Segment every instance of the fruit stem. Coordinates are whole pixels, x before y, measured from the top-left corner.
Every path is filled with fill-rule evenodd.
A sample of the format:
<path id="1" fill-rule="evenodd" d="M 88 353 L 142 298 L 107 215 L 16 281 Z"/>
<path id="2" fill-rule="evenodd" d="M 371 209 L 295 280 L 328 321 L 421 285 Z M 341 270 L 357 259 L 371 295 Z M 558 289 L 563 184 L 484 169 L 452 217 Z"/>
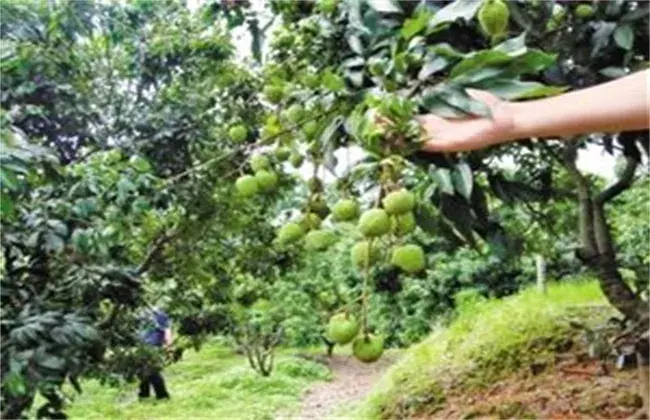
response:
<path id="1" fill-rule="evenodd" d="M 367 298 L 368 300 L 367 291 L 368 284 L 369 282 L 370 272 L 369 268 L 371 255 L 371 251 L 373 244 L 372 239 L 369 239 L 368 242 L 366 261 L 364 268 L 364 278 L 362 292 L 362 322 L 364 335 L 368 335 L 368 307 Z"/>

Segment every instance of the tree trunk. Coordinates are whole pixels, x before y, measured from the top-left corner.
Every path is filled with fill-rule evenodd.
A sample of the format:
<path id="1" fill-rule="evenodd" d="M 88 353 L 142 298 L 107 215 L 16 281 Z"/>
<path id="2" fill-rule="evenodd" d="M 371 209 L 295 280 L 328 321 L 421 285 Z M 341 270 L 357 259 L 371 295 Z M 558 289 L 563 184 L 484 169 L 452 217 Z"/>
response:
<path id="1" fill-rule="evenodd" d="M 546 294 L 546 266 L 544 256 L 540 254 L 535 254 L 537 287 L 539 292 Z"/>
<path id="2" fill-rule="evenodd" d="M 601 255 L 592 261 L 588 262 L 588 266 L 596 272 L 598 276 L 599 283 L 608 301 L 627 318 L 634 321 L 639 321 L 648 311 L 647 303 L 643 302 L 632 290 L 623 279 L 618 269 L 616 261 L 605 255 Z"/>

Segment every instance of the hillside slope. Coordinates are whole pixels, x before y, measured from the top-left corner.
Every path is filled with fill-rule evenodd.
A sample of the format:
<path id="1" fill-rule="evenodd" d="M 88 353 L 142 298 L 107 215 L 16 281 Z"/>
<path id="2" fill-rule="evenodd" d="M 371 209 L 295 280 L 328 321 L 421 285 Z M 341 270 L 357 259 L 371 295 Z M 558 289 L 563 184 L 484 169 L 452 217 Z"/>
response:
<path id="1" fill-rule="evenodd" d="M 595 282 L 574 282 L 550 285 L 546 296 L 532 289 L 502 300 L 468 299 L 461 305 L 458 316 L 448 327 L 437 330 L 421 343 L 410 348 L 374 389 L 370 396 L 355 412 L 354 418 L 586 418 L 621 418 L 634 412 L 639 402 L 634 395 L 636 377 L 633 371 L 601 373 L 600 363 L 586 359 L 582 334 L 570 326 L 571 320 L 593 325 L 599 324 L 613 314 Z"/>

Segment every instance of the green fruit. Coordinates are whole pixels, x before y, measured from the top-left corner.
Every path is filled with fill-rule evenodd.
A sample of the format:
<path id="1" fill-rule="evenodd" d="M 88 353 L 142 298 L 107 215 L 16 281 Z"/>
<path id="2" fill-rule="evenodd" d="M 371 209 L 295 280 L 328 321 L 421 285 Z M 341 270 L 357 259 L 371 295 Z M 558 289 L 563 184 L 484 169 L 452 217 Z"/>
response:
<path id="1" fill-rule="evenodd" d="M 367 363 L 372 363 L 379 359 L 382 355 L 384 350 L 383 339 L 368 333 L 368 336 L 357 337 L 352 344 L 353 353 L 356 358 L 362 362 Z"/>
<path id="2" fill-rule="evenodd" d="M 275 140 L 280 134 L 282 132 L 280 127 L 276 125 L 267 125 L 262 128 L 260 134 L 263 144 L 272 144 Z"/>
<path id="3" fill-rule="evenodd" d="M 265 170 L 261 170 L 255 174 L 255 180 L 257 181 L 260 191 L 264 192 L 268 192 L 274 190 L 277 185 L 278 180 L 277 173 Z"/>
<path id="4" fill-rule="evenodd" d="M 316 214 L 314 213 L 308 213 L 302 218 L 301 223 L 306 230 L 318 229 L 320 226 L 322 222 L 321 218 Z"/>
<path id="5" fill-rule="evenodd" d="M 323 186 L 322 182 L 319 178 L 315 177 L 313 177 L 308 180 L 308 188 L 310 192 L 315 193 L 321 192 L 323 190 Z"/>
<path id="6" fill-rule="evenodd" d="M 359 331 L 359 326 L 353 316 L 341 313 L 335 315 L 330 318 L 327 328 L 327 337 L 332 341 L 340 345 L 344 345 L 352 341 Z"/>
<path id="7" fill-rule="evenodd" d="M 259 187 L 257 181 L 255 177 L 250 175 L 245 175 L 238 178 L 235 183 L 237 191 L 241 196 L 245 197 L 249 197 L 255 195 L 259 191 Z"/>
<path id="8" fill-rule="evenodd" d="M 552 15 L 550 19 L 547 23 L 546 28 L 548 30 L 554 30 L 558 28 L 563 21 L 566 14 L 566 10 L 562 6 L 558 4 L 553 5 Z"/>
<path id="9" fill-rule="evenodd" d="M 392 254 L 391 263 L 406 272 L 412 274 L 421 271 L 425 266 L 425 254 L 421 247 L 416 245 L 411 244 L 398 247 L 394 249 Z"/>
<path id="10" fill-rule="evenodd" d="M 406 190 L 400 190 L 398 191 L 392 192 L 385 197 L 382 201 L 384 209 L 389 215 L 397 215 L 406 213 L 412 211 L 415 206 L 415 198 L 414 194 Z"/>
<path id="11" fill-rule="evenodd" d="M 250 158 L 249 164 L 252 170 L 257 173 L 257 172 L 268 169 L 270 166 L 270 162 L 267 156 L 263 155 L 255 155 Z"/>
<path id="12" fill-rule="evenodd" d="M 279 243 L 284 244 L 294 243 L 304 236 L 304 232 L 303 228 L 299 224 L 292 222 L 290 222 L 281 227 L 278 232 L 277 237 Z"/>
<path id="13" fill-rule="evenodd" d="M 390 221 L 387 213 L 382 209 L 375 208 L 366 211 L 361 216 L 359 220 L 358 227 L 359 231 L 364 235 L 368 237 L 374 237 L 384 235 L 390 231 Z"/>
<path id="14" fill-rule="evenodd" d="M 304 161 L 304 157 L 300 154 L 296 152 L 292 153 L 289 159 L 289 160 L 291 164 L 294 168 L 298 168 L 301 167 Z"/>
<path id="15" fill-rule="evenodd" d="M 306 137 L 310 139 L 314 137 L 318 131 L 318 124 L 314 121 L 308 121 L 303 127 L 303 131 Z"/>
<path id="16" fill-rule="evenodd" d="M 238 125 L 231 127 L 228 132 L 229 137 L 236 143 L 240 143 L 246 140 L 247 134 L 247 129 L 242 125 Z"/>
<path id="17" fill-rule="evenodd" d="M 311 200 L 310 205 L 310 209 L 317 214 L 322 218 L 326 217 L 329 212 L 329 207 L 328 209 L 327 203 L 323 197 L 320 194 Z"/>
<path id="18" fill-rule="evenodd" d="M 492 37 L 504 34 L 507 30 L 510 13 L 507 4 L 501 0 L 484 0 L 478 13 L 478 19 L 481 27 L 484 32 Z"/>
<path id="19" fill-rule="evenodd" d="M 374 246 L 369 249 L 370 243 L 367 241 L 363 241 L 355 243 L 351 250 L 351 257 L 352 261 L 357 268 L 362 269 L 370 266 L 378 259 L 379 255 L 378 248 Z"/>
<path id="20" fill-rule="evenodd" d="M 274 152 L 276 158 L 280 161 L 284 161 L 288 159 L 291 154 L 291 150 L 289 148 L 285 147 L 278 147 Z"/>
<path id="21" fill-rule="evenodd" d="M 594 16 L 595 12 L 593 7 L 591 5 L 585 4 L 581 4 L 576 7 L 575 12 L 576 16 L 577 16 L 583 19 L 588 19 Z"/>
<path id="22" fill-rule="evenodd" d="M 305 245 L 307 250 L 314 251 L 321 251 L 326 249 L 335 242 L 336 238 L 333 232 L 324 230 L 317 229 L 319 230 L 313 230 L 308 233 L 305 238 Z"/>
<path id="23" fill-rule="evenodd" d="M 265 87 L 263 91 L 264 96 L 272 103 L 278 103 L 282 100 L 284 93 L 284 89 L 280 86 L 275 85 L 271 85 Z"/>
<path id="24" fill-rule="evenodd" d="M 335 204 L 332 209 L 333 220 L 338 221 L 347 221 L 352 220 L 358 217 L 360 209 L 359 210 L 359 205 L 356 200 L 350 199 L 342 199 Z"/>
<path id="25" fill-rule="evenodd" d="M 331 293 L 326 292 L 322 292 L 318 295 L 320 302 L 330 306 L 335 304 L 336 300 L 335 296 Z"/>
<path id="26" fill-rule="evenodd" d="M 288 121 L 292 122 L 292 123 L 296 124 L 301 121 L 304 117 L 305 113 L 303 108 L 302 106 L 298 104 L 294 104 L 287 109 L 285 114 Z"/>
<path id="27" fill-rule="evenodd" d="M 412 211 L 404 214 L 396 216 L 392 220 L 392 224 L 393 232 L 399 235 L 403 235 L 407 234 L 411 232 L 415 229 L 416 225 L 416 221 Z"/>

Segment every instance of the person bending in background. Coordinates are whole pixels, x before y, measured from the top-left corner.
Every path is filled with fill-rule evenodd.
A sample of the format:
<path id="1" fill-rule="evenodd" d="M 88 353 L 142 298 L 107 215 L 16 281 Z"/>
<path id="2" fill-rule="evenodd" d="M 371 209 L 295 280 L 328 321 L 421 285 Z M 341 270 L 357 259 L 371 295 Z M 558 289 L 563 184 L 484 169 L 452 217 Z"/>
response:
<path id="1" fill-rule="evenodd" d="M 150 308 L 145 314 L 145 326 L 141 334 L 141 341 L 146 344 L 157 347 L 167 347 L 171 345 L 172 339 L 171 324 L 168 316 L 165 312 L 158 308 Z M 151 369 L 140 378 L 140 387 L 138 397 L 142 399 L 150 397 L 150 389 L 153 387 L 157 399 L 166 399 L 170 398 L 169 394 L 166 388 L 165 382 L 159 369 Z"/>

